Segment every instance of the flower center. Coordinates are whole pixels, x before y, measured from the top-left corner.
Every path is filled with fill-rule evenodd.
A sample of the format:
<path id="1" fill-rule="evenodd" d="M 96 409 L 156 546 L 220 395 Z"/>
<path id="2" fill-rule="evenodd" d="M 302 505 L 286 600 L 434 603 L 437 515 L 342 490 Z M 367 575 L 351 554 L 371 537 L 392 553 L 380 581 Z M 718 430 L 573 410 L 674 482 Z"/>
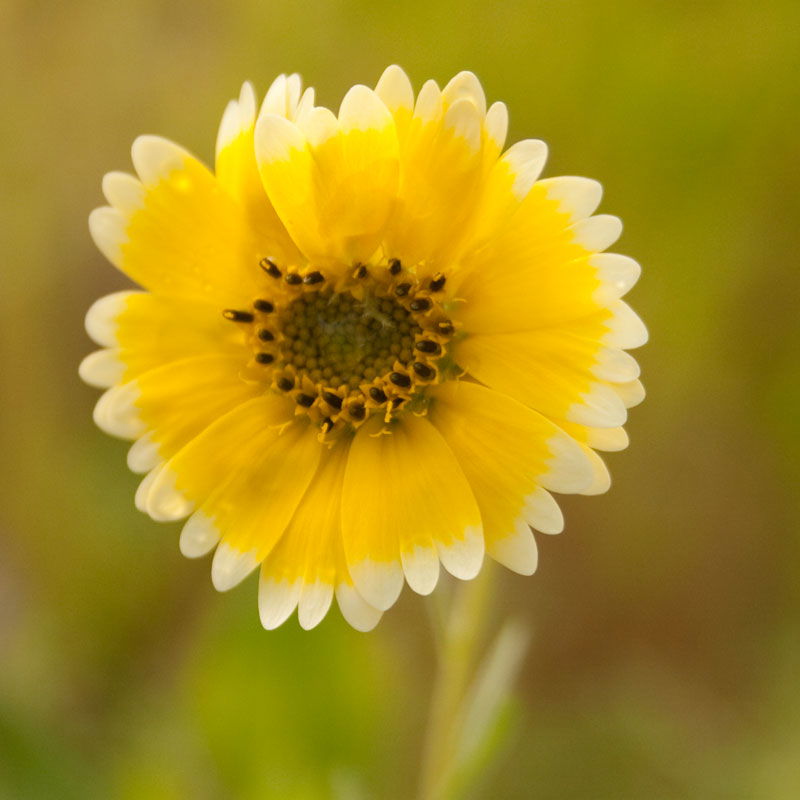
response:
<path id="1" fill-rule="evenodd" d="M 421 282 L 395 259 L 380 265 L 356 265 L 348 275 L 330 280 L 319 270 L 283 269 L 269 258 L 259 262 L 268 280 L 263 295 L 254 301 L 251 310 L 224 310 L 223 315 L 232 322 L 248 324 L 247 338 L 254 351 L 247 370 L 248 376 L 264 382 L 274 391 L 292 396 L 298 413 L 306 413 L 321 429 L 321 439 L 348 428 L 359 427 L 372 413 L 382 413 L 387 422 L 404 406 L 424 397 L 424 387 L 440 381 L 440 369 L 455 327 L 444 312 L 440 298 L 446 277 L 439 273 Z"/>

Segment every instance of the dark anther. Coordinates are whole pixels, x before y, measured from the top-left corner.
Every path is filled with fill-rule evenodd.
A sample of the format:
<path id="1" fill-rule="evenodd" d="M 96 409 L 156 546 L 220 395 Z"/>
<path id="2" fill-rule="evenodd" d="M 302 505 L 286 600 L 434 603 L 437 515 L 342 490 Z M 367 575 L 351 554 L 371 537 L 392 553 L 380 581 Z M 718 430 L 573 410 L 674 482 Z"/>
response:
<path id="1" fill-rule="evenodd" d="M 323 420 L 322 427 L 323 431 L 327 433 L 335 426 L 333 422 L 330 418 L 326 418 Z"/>
<path id="2" fill-rule="evenodd" d="M 437 323 L 437 328 L 440 333 L 444 335 L 451 335 L 454 331 L 454 327 L 452 322 L 448 320 L 444 320 Z"/>
<path id="3" fill-rule="evenodd" d="M 364 419 L 366 415 L 366 411 L 365 406 L 359 403 L 357 404 L 352 404 L 348 409 L 350 416 L 354 419 L 358 421 Z"/>
<path id="4" fill-rule="evenodd" d="M 414 362 L 412 365 L 415 373 L 423 380 L 431 380 L 435 375 L 435 370 L 431 367 L 421 362 Z"/>
<path id="5" fill-rule="evenodd" d="M 389 270 L 390 274 L 395 275 L 399 274 L 401 270 L 401 263 L 399 259 L 394 258 L 389 260 Z"/>
<path id="6" fill-rule="evenodd" d="M 409 306 L 412 311 L 417 312 L 429 310 L 432 304 L 428 298 L 422 297 L 423 298 L 418 298 L 412 301 Z"/>
<path id="7" fill-rule="evenodd" d="M 411 283 L 402 283 L 397 285 L 395 289 L 395 294 L 399 297 L 406 296 L 411 288 Z"/>
<path id="8" fill-rule="evenodd" d="M 421 340 L 415 343 L 415 349 L 425 353 L 437 355 L 441 353 L 441 346 L 436 342 L 432 340 Z"/>
<path id="9" fill-rule="evenodd" d="M 314 285 L 323 282 L 325 279 L 322 273 L 318 271 L 314 271 L 304 276 L 303 283 L 307 285 Z"/>
<path id="10" fill-rule="evenodd" d="M 259 266 L 269 275 L 274 278 L 280 278 L 282 273 L 278 267 L 273 261 L 268 258 L 264 258 L 259 262 Z"/>
<path id="11" fill-rule="evenodd" d="M 277 386 L 281 391 L 286 392 L 291 391 L 294 387 L 294 381 L 287 377 L 281 377 L 277 382 Z"/>
<path id="12" fill-rule="evenodd" d="M 285 277 L 286 284 L 294 286 L 301 284 L 303 280 L 299 274 L 293 273 L 288 273 Z"/>
<path id="13" fill-rule="evenodd" d="M 297 404 L 307 408 L 312 406 L 314 402 L 315 398 L 313 396 L 303 393 L 299 393 L 295 398 Z"/>
<path id="14" fill-rule="evenodd" d="M 260 329 L 258 332 L 258 338 L 263 341 L 274 341 L 274 334 L 270 331 L 266 329 Z"/>
<path id="15" fill-rule="evenodd" d="M 340 410 L 342 406 L 342 398 L 332 392 L 328 391 L 324 391 L 322 394 L 322 397 L 328 405 L 338 410 Z"/>
<path id="16" fill-rule="evenodd" d="M 256 354 L 255 359 L 259 364 L 264 364 L 264 365 L 272 363 L 274 361 L 274 357 L 272 354 L 264 352 L 260 352 Z"/>
<path id="17" fill-rule="evenodd" d="M 266 313 L 270 313 L 274 311 L 274 305 L 270 301 L 263 299 L 257 299 L 253 304 L 255 309 L 261 312 Z"/>
<path id="18" fill-rule="evenodd" d="M 358 264 L 355 269 L 353 274 L 355 279 L 361 279 L 365 278 L 367 274 L 367 270 L 366 266 L 362 264 Z"/>
<path id="19" fill-rule="evenodd" d="M 392 400 L 390 405 L 392 409 L 397 409 L 405 402 L 405 398 L 397 397 Z"/>
<path id="20" fill-rule="evenodd" d="M 431 280 L 429 285 L 430 291 L 437 292 L 441 290 L 444 286 L 446 281 L 446 277 L 442 273 L 438 272 L 434 276 Z"/>
<path id="21" fill-rule="evenodd" d="M 383 404 L 387 401 L 387 397 L 385 393 L 380 388 L 376 387 L 370 387 L 369 392 L 370 396 L 373 401 L 379 404 Z"/>
<path id="22" fill-rule="evenodd" d="M 409 388 L 411 385 L 411 378 L 407 375 L 403 373 L 397 372 L 392 372 L 389 376 L 389 380 L 397 386 L 401 388 Z"/>
<path id="23" fill-rule="evenodd" d="M 236 322 L 244 322 L 248 323 L 253 321 L 254 317 L 250 312 L 231 309 L 226 309 L 222 312 L 225 319 Z"/>

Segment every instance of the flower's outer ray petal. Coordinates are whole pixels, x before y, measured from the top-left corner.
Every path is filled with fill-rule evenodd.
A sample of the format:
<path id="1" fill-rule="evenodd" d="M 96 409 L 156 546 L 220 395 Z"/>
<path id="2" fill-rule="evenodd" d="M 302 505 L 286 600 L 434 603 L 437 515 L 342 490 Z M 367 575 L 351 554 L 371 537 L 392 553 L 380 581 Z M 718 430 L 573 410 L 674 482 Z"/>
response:
<path id="1" fill-rule="evenodd" d="M 536 549 L 528 526 L 543 522 L 547 530 L 558 528 L 558 517 L 539 491 L 542 486 L 559 491 L 584 492 L 592 482 L 593 474 L 592 466 L 578 443 L 547 419 L 512 399 L 476 383 L 461 381 L 445 383 L 435 388 L 429 416 L 456 456 L 471 486 L 480 509 L 488 553 L 512 570 L 531 575 L 536 565 Z"/>
<path id="2" fill-rule="evenodd" d="M 216 146 L 215 172 L 220 185 L 241 204 L 243 211 L 251 226 L 260 235 L 265 253 L 280 263 L 296 263 L 301 260 L 300 254 L 265 193 L 259 174 L 255 157 L 254 136 L 256 117 L 256 96 L 252 84 L 245 82 L 242 87 L 238 100 L 232 100 L 227 106 L 220 125 Z M 265 101 L 269 108 L 291 119 L 296 108 L 297 100 L 292 104 L 291 89 L 296 87 L 288 82 L 286 76 L 282 75 L 274 81 Z"/>
<path id="3" fill-rule="evenodd" d="M 148 492 L 149 501 L 144 507 L 154 517 L 179 519 L 207 502 L 241 471 L 246 472 L 250 470 L 250 460 L 254 454 L 279 435 L 281 423 L 285 423 L 289 410 L 285 399 L 274 395 L 264 395 L 247 401 L 221 416 L 177 452 L 166 464 Z M 175 509 L 175 514 L 167 515 L 166 509 Z M 185 513 L 178 513 L 181 508 L 186 508 Z"/>
<path id="4" fill-rule="evenodd" d="M 341 501 L 341 488 L 348 449 L 346 441 L 324 452 L 316 472 L 282 537 L 262 565 L 260 582 L 259 603 L 262 624 L 269 629 L 281 624 L 300 602 L 300 621 L 304 628 L 314 627 L 327 612 L 337 580 L 336 548 L 341 537 L 340 509 Z M 287 610 L 289 599 L 294 605 Z"/>
<path id="5" fill-rule="evenodd" d="M 446 570 L 464 579 L 472 577 L 479 571 L 484 551 L 480 514 L 468 483 L 457 461 L 436 429 L 424 418 L 406 415 L 386 432 L 381 431 L 381 418 L 375 417 L 359 429 L 351 447 L 345 474 L 342 503 L 342 517 L 344 548 L 349 568 L 356 586 L 367 602 L 377 608 L 386 609 L 394 603 L 401 589 L 404 570 L 413 588 L 428 591 L 436 579 L 432 563 L 436 550 Z"/>
<path id="6" fill-rule="evenodd" d="M 458 317 L 467 330 L 500 332 L 545 327 L 594 313 L 608 297 L 625 289 L 636 270 L 629 265 L 623 279 L 608 258 L 598 259 L 596 254 L 614 242 L 621 231 L 619 219 L 606 215 L 582 217 L 599 200 L 600 188 L 596 182 L 575 177 L 536 182 L 515 211 L 488 239 L 465 254 L 459 267 L 458 294 L 464 301 L 458 308 Z"/>
<path id="7" fill-rule="evenodd" d="M 276 210 L 297 244 L 310 261 L 330 269 L 368 260 L 379 245 L 396 196 L 398 176 L 398 145 L 394 120 L 385 105 L 373 91 L 363 86 L 355 86 L 344 96 L 337 119 L 325 109 L 315 108 L 303 123 L 303 129 L 274 114 L 261 114 L 256 129 L 256 151 L 262 182 Z"/>
<path id="8" fill-rule="evenodd" d="M 412 117 L 406 122 L 407 110 L 404 106 L 396 114 L 401 135 L 401 174 L 397 205 L 386 238 L 385 251 L 422 273 L 433 271 L 455 250 L 479 191 L 484 170 L 483 155 L 483 135 L 484 111 L 476 103 L 475 97 L 468 93 L 445 96 L 432 80 L 421 89 Z"/>
<path id="9" fill-rule="evenodd" d="M 235 306 L 252 298 L 258 271 L 255 267 L 260 256 L 254 234 L 241 212 L 240 206 L 222 188 L 206 167 L 180 147 L 160 137 L 142 135 L 134 143 L 132 153 L 140 184 L 130 177 L 123 182 L 115 172 L 105 184 L 113 205 L 93 210 L 89 220 L 90 231 L 99 249 L 120 269 L 145 288 L 163 295 L 193 300 L 213 301 L 222 306 Z"/>
<path id="10" fill-rule="evenodd" d="M 145 292 L 125 291 L 106 296 L 94 303 L 87 314 L 86 321 L 87 332 L 98 343 L 114 348 L 116 356 L 123 366 L 123 378 L 128 381 L 142 373 L 170 362 L 197 355 L 225 354 L 240 358 L 244 341 L 242 331 L 223 318 L 219 306 L 156 295 Z"/>
<path id="11" fill-rule="evenodd" d="M 343 554 L 341 524 L 341 492 L 350 441 L 344 439 L 323 453 L 318 469 L 281 539 L 262 564 L 259 601 L 262 622 L 266 628 L 273 628 L 282 623 L 296 604 L 300 625 L 305 629 L 312 629 L 324 618 L 330 606 L 336 586 L 353 587 Z"/>
<path id="12" fill-rule="evenodd" d="M 263 389 L 256 384 L 241 380 L 241 359 L 227 354 L 212 354 L 175 361 L 143 373 L 130 383 L 137 390 L 134 402 L 136 415 L 155 443 L 161 458 L 168 459 L 222 415 L 261 393 Z"/>

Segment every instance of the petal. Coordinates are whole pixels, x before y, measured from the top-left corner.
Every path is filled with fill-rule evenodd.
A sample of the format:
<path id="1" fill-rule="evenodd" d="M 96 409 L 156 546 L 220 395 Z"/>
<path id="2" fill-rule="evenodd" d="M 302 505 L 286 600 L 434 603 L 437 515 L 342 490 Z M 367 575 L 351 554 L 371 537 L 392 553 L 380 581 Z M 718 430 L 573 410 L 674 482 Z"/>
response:
<path id="1" fill-rule="evenodd" d="M 597 378 L 593 371 L 603 347 L 597 343 L 571 341 L 572 349 L 558 346 L 563 340 L 558 329 L 493 335 L 484 334 L 471 336 L 459 343 L 455 355 L 458 363 L 479 380 L 553 419 L 562 419 L 595 427 L 616 427 L 625 423 L 627 417 L 624 405 L 608 383 Z"/>
<path id="2" fill-rule="evenodd" d="M 124 379 L 129 380 L 145 372 L 168 363 L 197 355 L 228 355 L 243 359 L 244 337 L 242 331 L 223 318 L 220 307 L 203 302 L 194 302 L 142 292 L 119 292 L 100 299 L 93 304 L 86 316 L 86 328 L 92 338 L 99 343 L 116 349 L 117 356 L 124 366 Z"/>
<path id="3" fill-rule="evenodd" d="M 341 514 L 341 492 L 348 451 L 348 441 L 340 441 L 329 450 L 324 450 L 317 470 L 282 537 L 262 565 L 260 604 L 262 622 L 266 627 L 280 625 L 297 604 L 301 626 L 306 628 L 314 627 L 325 616 L 332 600 L 334 588 L 340 582 L 351 583 L 342 552 Z M 289 599 L 295 604 L 284 616 Z"/>
<path id="4" fill-rule="evenodd" d="M 463 232 L 466 219 L 474 209 L 484 171 L 483 148 L 483 129 L 484 113 L 469 96 L 454 97 L 448 105 L 433 82 L 428 82 L 421 91 L 412 118 L 401 129 L 401 173 L 396 210 L 386 235 L 385 251 L 412 267 L 425 259 L 424 270 L 431 271 L 455 250 Z"/>
<path id="5" fill-rule="evenodd" d="M 179 541 L 180 552 L 188 558 L 198 558 L 210 553 L 218 543 L 221 537 L 221 533 L 212 520 L 200 510 L 191 515 L 182 528 Z"/>
<path id="6" fill-rule="evenodd" d="M 146 372 L 134 379 L 131 384 L 136 390 L 131 413 L 135 414 L 156 444 L 162 458 L 169 458 L 188 442 L 223 415 L 261 393 L 263 389 L 256 384 L 241 380 L 242 361 L 240 356 L 233 357 L 225 354 L 210 354 L 176 361 Z"/>
<path id="7" fill-rule="evenodd" d="M 327 267 L 369 260 L 379 244 L 396 196 L 398 173 L 398 144 L 393 118 L 379 97 L 367 87 L 355 86 L 344 96 L 337 121 L 323 109 L 316 109 L 308 118 L 306 134 L 290 122 L 270 114 L 261 115 L 256 127 L 256 151 L 263 184 L 280 217 L 307 258 Z"/>
<path id="8" fill-rule="evenodd" d="M 368 604 L 353 585 L 341 582 L 335 589 L 336 598 L 341 612 L 346 621 L 354 628 L 362 632 L 366 632 L 372 630 L 380 620 L 383 612 Z"/>
<path id="9" fill-rule="evenodd" d="M 296 262 L 302 257 L 279 218 L 267 196 L 261 181 L 255 156 L 254 137 L 256 114 L 256 97 L 252 85 L 247 81 L 242 87 L 239 99 L 230 102 L 224 113 L 217 140 L 215 168 L 217 179 L 222 187 L 239 202 L 250 225 L 262 238 L 261 245 L 266 253 L 281 263 Z M 292 111 L 286 77 L 282 75 L 273 83 L 264 105 L 289 118 Z"/>
<path id="10" fill-rule="evenodd" d="M 434 580 L 431 563 L 436 550 L 446 569 L 458 577 L 470 578 L 479 572 L 483 554 L 483 539 L 479 512 L 468 483 L 454 456 L 434 427 L 424 418 L 407 415 L 384 433 L 380 417 L 375 417 L 359 429 L 353 441 L 345 473 L 342 502 L 342 523 L 344 548 L 350 573 L 359 592 L 373 607 L 385 609 L 394 603 L 402 587 L 403 567 L 409 569 L 410 584 L 426 591 Z"/>
<path id="11" fill-rule="evenodd" d="M 134 141 L 132 156 L 140 181 L 139 185 L 129 176 L 124 189 L 118 176 L 106 181 L 106 190 L 116 206 L 97 209 L 90 215 L 90 230 L 100 250 L 120 269 L 143 286 L 165 295 L 212 301 L 225 306 L 252 299 L 260 254 L 254 235 L 236 203 L 220 186 L 212 174 L 198 161 L 177 145 L 159 137 L 145 136 Z"/>
<path id="12" fill-rule="evenodd" d="M 507 396 L 468 381 L 445 383 L 435 388 L 429 416 L 455 455 L 469 482 L 480 509 L 488 552 L 502 563 L 519 572 L 530 574 L 535 568 L 535 548 L 528 540 L 527 522 L 536 516 L 530 508 L 546 505 L 538 490 L 543 486 L 561 491 L 581 492 L 590 484 L 593 474 L 591 466 L 577 443 L 550 421 Z"/>

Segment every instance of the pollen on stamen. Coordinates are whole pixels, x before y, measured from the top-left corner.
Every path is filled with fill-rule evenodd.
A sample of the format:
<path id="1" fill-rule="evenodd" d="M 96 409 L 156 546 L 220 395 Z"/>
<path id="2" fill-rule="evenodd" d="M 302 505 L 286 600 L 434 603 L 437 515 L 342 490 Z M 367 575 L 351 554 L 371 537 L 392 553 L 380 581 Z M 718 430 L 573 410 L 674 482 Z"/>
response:
<path id="1" fill-rule="evenodd" d="M 252 311 L 225 310 L 226 318 L 255 324 L 250 336 L 254 346 L 253 360 L 266 371 L 252 373 L 255 380 L 264 380 L 276 391 L 292 397 L 298 413 L 306 413 L 319 428 L 324 441 L 350 426 L 357 427 L 379 408 L 387 423 L 406 400 L 415 398 L 440 377 L 435 361 L 444 355 L 449 320 L 444 319 L 437 301 L 420 292 L 422 285 L 409 270 L 408 279 L 397 284 L 391 279 L 403 271 L 398 259 L 390 259 L 386 273 L 372 273 L 366 264 L 356 263 L 348 279 L 331 283 L 322 271 L 281 271 L 269 258 L 260 262 L 266 273 L 297 289 L 289 294 L 279 288 L 275 297 L 254 299 Z M 442 284 L 443 274 L 437 273 L 426 285 L 429 290 Z M 269 321 L 257 320 L 257 314 L 270 314 Z"/>

